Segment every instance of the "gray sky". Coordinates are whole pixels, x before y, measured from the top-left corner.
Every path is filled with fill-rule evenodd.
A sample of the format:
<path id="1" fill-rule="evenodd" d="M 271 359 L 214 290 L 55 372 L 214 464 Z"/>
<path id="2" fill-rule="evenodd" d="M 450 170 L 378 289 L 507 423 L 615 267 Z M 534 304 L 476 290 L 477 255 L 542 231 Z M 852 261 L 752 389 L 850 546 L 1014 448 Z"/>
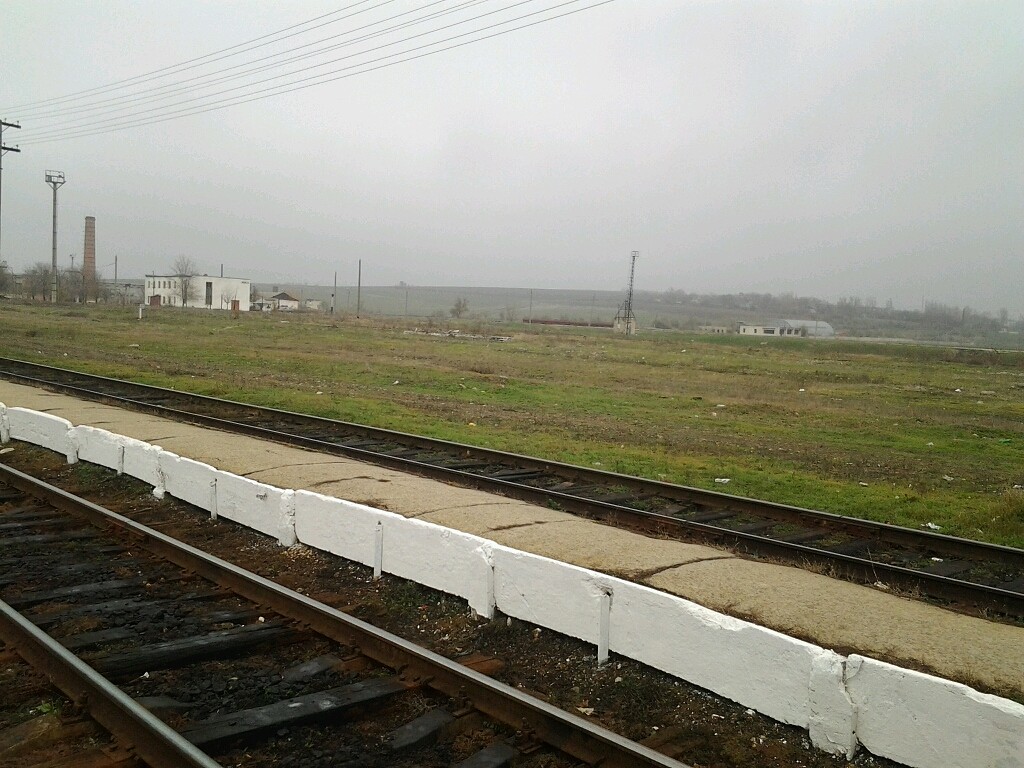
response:
<path id="1" fill-rule="evenodd" d="M 15 270 L 50 259 L 50 192 L 43 171 L 63 170 L 69 181 L 60 191 L 59 261 L 81 254 L 84 215 L 97 216 L 97 262 L 107 277 L 118 254 L 120 276 L 167 270 L 177 254 L 192 255 L 203 270 L 269 281 L 354 282 L 357 258 L 368 284 L 458 285 L 619 289 L 627 282 L 630 249 L 638 249 L 637 287 L 708 292 L 787 292 L 831 298 L 853 295 L 917 309 L 923 300 L 1024 313 L 1024 2 L 702 2 L 623 0 L 461 48 L 264 100 L 123 131 L 33 145 L 55 121 L 85 118 L 17 105 L 94 88 L 211 53 L 351 5 L 355 0 L 267 2 L 2 0 L 0 116 L 24 126 L 3 135 L 23 151 L 3 156 L 3 255 Z M 409 11 L 406 20 L 464 1 L 446 0 L 417 13 L 429 0 L 368 0 L 345 13 L 365 12 L 241 56 L 135 87 L 153 87 L 335 35 Z M 511 5 L 515 0 L 487 0 L 449 16 L 287 67 L 293 70 Z M 546 7 L 562 0 L 532 0 L 511 11 L 337 63 L 330 70 Z M 547 15 L 594 3 L 584 0 Z"/>

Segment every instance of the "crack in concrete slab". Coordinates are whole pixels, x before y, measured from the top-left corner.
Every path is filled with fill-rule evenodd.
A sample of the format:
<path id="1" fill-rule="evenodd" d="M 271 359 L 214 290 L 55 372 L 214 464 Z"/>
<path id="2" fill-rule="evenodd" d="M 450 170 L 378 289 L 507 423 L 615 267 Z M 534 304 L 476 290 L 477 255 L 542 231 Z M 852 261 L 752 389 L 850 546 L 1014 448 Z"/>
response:
<path id="1" fill-rule="evenodd" d="M 469 504 L 455 505 L 448 504 L 443 506 L 423 511 L 410 516 L 412 518 L 416 518 L 425 515 L 437 512 L 463 510 L 467 510 L 476 507 L 484 507 L 505 506 L 505 502 L 489 502 L 474 502 Z"/>
<path id="2" fill-rule="evenodd" d="M 315 467 L 350 464 L 352 462 L 344 461 L 328 461 L 324 462 L 307 462 L 293 463 L 262 468 L 242 474 L 241 476 L 248 477 L 260 472 L 265 472 L 294 467 Z M 326 481 L 330 483 L 335 481 Z"/>
<path id="3" fill-rule="evenodd" d="M 370 480 L 382 483 L 389 483 L 392 481 L 387 479 L 382 479 L 364 475 L 359 475 L 350 477 L 343 477 L 319 481 L 309 484 L 303 489 L 295 489 L 298 490 L 309 490 L 341 482 L 346 482 L 356 480 Z"/>
<path id="4" fill-rule="evenodd" d="M 731 555 L 722 555 L 720 556 L 712 556 L 691 560 L 684 561 L 643 571 L 635 572 L 633 578 L 645 580 L 671 569 L 687 566 L 710 561 L 736 559 Z"/>

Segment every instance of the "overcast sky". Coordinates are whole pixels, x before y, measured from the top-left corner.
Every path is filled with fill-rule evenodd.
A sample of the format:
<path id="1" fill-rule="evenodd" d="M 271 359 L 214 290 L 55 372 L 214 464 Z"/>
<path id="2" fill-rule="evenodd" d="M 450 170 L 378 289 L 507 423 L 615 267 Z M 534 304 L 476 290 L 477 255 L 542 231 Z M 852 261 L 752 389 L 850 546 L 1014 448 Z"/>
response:
<path id="1" fill-rule="evenodd" d="M 120 277 L 166 271 L 179 253 L 194 257 L 201 269 L 265 281 L 352 282 L 361 257 L 365 283 L 620 289 L 627 283 L 630 250 L 638 249 L 637 287 L 705 292 L 787 292 L 831 298 L 857 296 L 917 309 L 926 300 L 1024 314 L 1024 2 L 707 2 L 620 0 L 505 35 L 362 74 L 356 64 L 554 6 L 565 0 L 365 0 L 263 2 L 3 0 L 0 42 L 0 117 L 24 126 L 3 136 L 23 151 L 3 157 L 2 255 L 16 271 L 50 258 L 51 196 L 43 171 L 64 170 L 68 183 L 59 191 L 59 261 L 81 260 L 84 216 L 97 216 L 97 263 L 108 278 L 117 253 Z M 47 136 L 69 136 L 77 124 L 160 117 L 160 111 L 104 113 L 98 101 L 135 94 L 131 111 L 195 107 L 247 93 L 206 94 L 344 56 L 350 57 L 261 87 L 327 72 L 355 75 L 255 102 L 120 131 L 34 144 Z M 348 47 L 201 91 L 194 79 L 180 96 L 197 102 L 141 101 L 144 91 L 328 38 Z M 200 57 L 348 7 L 283 41 L 160 79 L 51 105 L 20 106 L 91 89 Z M 352 38 L 459 6 L 462 10 L 360 42 Z M 595 3 L 584 0 L 510 24 L 516 26 Z M 416 38 L 412 36 L 519 3 L 514 8 Z"/>

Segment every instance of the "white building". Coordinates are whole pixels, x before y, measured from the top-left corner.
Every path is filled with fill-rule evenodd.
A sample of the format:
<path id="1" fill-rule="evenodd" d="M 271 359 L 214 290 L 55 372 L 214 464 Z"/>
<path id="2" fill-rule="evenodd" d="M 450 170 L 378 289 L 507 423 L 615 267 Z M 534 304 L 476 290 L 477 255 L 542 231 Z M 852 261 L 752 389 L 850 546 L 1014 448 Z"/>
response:
<path id="1" fill-rule="evenodd" d="M 300 301 L 286 292 L 281 292 L 272 296 L 271 300 L 275 309 L 286 311 L 299 309 Z"/>
<path id="2" fill-rule="evenodd" d="M 251 283 L 249 279 L 201 275 L 191 276 L 191 296 L 184 305 L 188 306 L 212 309 L 236 309 L 242 311 L 250 311 L 250 301 Z M 145 303 L 152 306 L 182 306 L 182 275 L 145 275 Z"/>
<path id="3" fill-rule="evenodd" d="M 792 337 L 811 337 L 828 338 L 836 336 L 834 329 L 828 322 L 817 320 L 780 320 L 761 325 L 750 325 L 742 323 L 739 326 L 739 333 L 745 335 L 754 335 Z"/>

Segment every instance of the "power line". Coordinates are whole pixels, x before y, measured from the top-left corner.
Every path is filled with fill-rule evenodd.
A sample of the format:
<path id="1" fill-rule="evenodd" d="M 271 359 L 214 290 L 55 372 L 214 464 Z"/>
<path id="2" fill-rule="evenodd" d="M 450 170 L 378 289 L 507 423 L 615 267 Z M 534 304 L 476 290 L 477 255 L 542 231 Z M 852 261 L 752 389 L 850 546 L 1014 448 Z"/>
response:
<path id="1" fill-rule="evenodd" d="M 500 9 L 412 35 L 358 52 L 280 74 L 238 86 L 177 101 L 177 102 L 147 109 L 135 110 L 132 114 L 84 123 L 74 120 L 69 123 L 40 128 L 29 132 L 29 142 L 66 132 L 111 124 L 119 124 L 118 121 L 153 112 L 162 112 L 177 106 L 212 98 L 236 91 L 243 90 L 276 80 L 301 74 L 305 72 L 369 54 L 376 51 L 423 37 L 463 24 L 526 4 L 536 0 L 521 0 Z M 497 26 L 512 23 L 523 18 L 547 12 L 555 8 L 579 2 L 583 0 L 566 0 L 558 5 L 506 20 L 497 24 L 482 27 L 464 34 L 473 34 Z M 457 35 L 427 44 L 436 45 L 461 36 Z M 327 72 L 317 76 L 325 76 L 332 73 Z M 291 83 L 281 83 L 281 88 Z M 392 55 L 401 55 L 407 51 Z M 352 67 L 342 67 L 347 70 Z M 302 79 L 291 82 L 301 82 Z"/>
<path id="2" fill-rule="evenodd" d="M 21 119 L 41 119 L 52 115 L 63 117 L 96 110 L 100 113 L 94 117 L 131 108 L 134 103 L 140 104 L 173 97 L 174 93 L 199 88 L 211 87 L 217 83 L 244 78 L 251 74 L 316 56 L 374 38 L 398 30 L 460 11 L 489 0 L 466 0 L 453 8 L 432 12 L 421 18 L 407 21 L 362 36 L 353 40 L 334 44 L 317 50 L 304 53 L 283 61 L 252 68 L 245 71 L 221 77 L 199 85 L 188 85 L 197 81 L 214 77 L 219 74 L 283 56 L 301 49 L 351 34 L 438 4 L 447 0 L 435 0 L 425 6 L 299 46 L 211 72 L 139 91 L 77 106 L 68 110 L 57 110 L 22 117 Z M 71 120 L 66 123 L 56 123 L 53 127 L 75 122 Z M 170 93 L 159 94 L 162 90 Z"/>
<path id="3" fill-rule="evenodd" d="M 198 57 L 122 80 L 59 97 L 11 106 L 8 110 L 39 105 L 72 100 L 81 95 L 118 88 L 145 78 L 165 76 L 159 73 L 173 74 L 169 70 L 183 70 L 202 65 L 192 63 L 202 61 L 219 55 L 283 33 L 345 11 L 364 4 L 370 0 L 360 0 L 350 5 L 314 18 L 256 38 Z M 269 41 L 245 50 L 250 50 L 278 41 Z M 279 39 L 284 39 L 302 33 L 297 32 Z M 317 28 L 333 22 L 326 22 L 310 29 Z M 389 3 L 395 0 L 385 0 L 380 5 Z M 245 51 L 240 51 L 230 55 L 236 55 Z"/>
<path id="4" fill-rule="evenodd" d="M 108 120 L 100 123 L 114 123 L 103 127 L 81 126 L 60 131 L 56 129 L 46 131 L 23 144 L 45 143 L 96 135 L 159 123 L 227 108 L 348 78 L 423 58 L 542 24 L 608 4 L 615 0 L 600 0 L 589 5 L 457 43 L 392 61 L 388 60 L 501 26 L 572 4 L 582 0 L 567 0 L 554 6 L 439 40 L 328 72 L 257 90 L 249 94 L 241 94 L 207 104 L 187 107 L 158 115 L 118 123 Z M 255 86 L 258 82 L 226 90 L 222 93 Z M 169 108 L 177 105 L 167 105 L 163 108 L 140 111 L 137 115 Z M 188 100 L 193 101 L 214 97 L 220 93 Z M 317 67 L 308 67 L 290 74 L 297 74 Z M 378 46 L 375 50 L 388 46 Z"/>

